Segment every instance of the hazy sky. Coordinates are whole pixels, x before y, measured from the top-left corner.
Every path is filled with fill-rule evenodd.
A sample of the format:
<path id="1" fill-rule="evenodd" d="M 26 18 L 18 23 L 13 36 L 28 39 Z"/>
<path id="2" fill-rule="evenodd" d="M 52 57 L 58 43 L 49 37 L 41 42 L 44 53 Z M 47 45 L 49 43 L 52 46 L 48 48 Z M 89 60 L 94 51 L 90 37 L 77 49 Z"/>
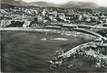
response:
<path id="1" fill-rule="evenodd" d="M 33 2 L 42 1 L 54 3 L 58 4 L 62 4 L 66 3 L 70 1 L 76 1 L 89 2 L 93 2 L 97 4 L 102 6 L 106 6 L 107 8 L 107 0 L 24 0 L 22 1 L 29 2 Z"/>

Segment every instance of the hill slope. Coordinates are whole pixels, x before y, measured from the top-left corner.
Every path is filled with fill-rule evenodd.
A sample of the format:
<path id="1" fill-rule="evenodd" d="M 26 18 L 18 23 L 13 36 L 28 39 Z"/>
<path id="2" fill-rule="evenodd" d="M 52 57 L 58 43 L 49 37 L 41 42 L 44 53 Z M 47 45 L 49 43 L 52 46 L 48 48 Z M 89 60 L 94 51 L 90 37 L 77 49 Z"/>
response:
<path id="1" fill-rule="evenodd" d="M 5 4 L 9 5 L 18 6 L 32 6 L 45 7 L 55 7 L 68 8 L 98 8 L 99 6 L 97 4 L 89 2 L 88 3 L 86 2 L 79 2 L 71 1 L 67 3 L 63 4 L 57 4 L 46 2 L 41 2 L 43 1 L 37 2 L 33 2 L 27 3 L 21 0 L 16 0 L 18 1 L 14 0 L 1 0 L 1 4 L 3 5 L 3 4 L 7 5 Z"/>

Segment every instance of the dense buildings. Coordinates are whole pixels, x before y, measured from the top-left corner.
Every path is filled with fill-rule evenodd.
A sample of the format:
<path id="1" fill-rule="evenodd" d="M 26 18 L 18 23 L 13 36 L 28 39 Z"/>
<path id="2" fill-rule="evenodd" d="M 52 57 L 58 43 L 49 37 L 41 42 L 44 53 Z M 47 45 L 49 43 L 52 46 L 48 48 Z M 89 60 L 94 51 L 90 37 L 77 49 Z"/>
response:
<path id="1" fill-rule="evenodd" d="M 18 25 L 20 26 L 16 25 L 17 26 L 8 26 L 10 27 L 29 27 L 36 26 L 34 27 L 40 26 L 38 27 L 43 26 L 50 25 L 54 23 L 58 24 L 59 23 L 75 24 L 79 24 L 94 25 L 99 25 L 103 26 L 103 25 L 107 26 L 107 17 L 104 13 L 104 12 L 97 11 L 93 9 L 88 9 L 84 8 L 86 9 L 78 8 L 50 8 L 52 7 L 48 8 L 39 8 L 41 7 L 33 8 L 17 7 L 13 7 L 15 8 L 8 8 L 0 9 L 0 14 L 1 12 L 0 18 L 1 16 L 0 21 L 1 25 L 0 26 L 2 27 L 6 27 L 9 25 L 13 24 L 15 25 L 19 20 L 19 22 L 23 22 L 22 26 Z M 13 22 L 14 20 L 15 24 L 11 22 Z"/>

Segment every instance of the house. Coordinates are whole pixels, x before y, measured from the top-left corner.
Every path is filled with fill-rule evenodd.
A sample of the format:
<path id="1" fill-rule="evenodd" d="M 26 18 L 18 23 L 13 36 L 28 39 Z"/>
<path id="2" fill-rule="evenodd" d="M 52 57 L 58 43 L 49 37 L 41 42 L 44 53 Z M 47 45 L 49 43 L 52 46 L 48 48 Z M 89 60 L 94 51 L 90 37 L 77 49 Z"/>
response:
<path id="1" fill-rule="evenodd" d="M 58 13 L 58 17 L 61 19 L 65 19 L 65 14 L 63 13 Z"/>

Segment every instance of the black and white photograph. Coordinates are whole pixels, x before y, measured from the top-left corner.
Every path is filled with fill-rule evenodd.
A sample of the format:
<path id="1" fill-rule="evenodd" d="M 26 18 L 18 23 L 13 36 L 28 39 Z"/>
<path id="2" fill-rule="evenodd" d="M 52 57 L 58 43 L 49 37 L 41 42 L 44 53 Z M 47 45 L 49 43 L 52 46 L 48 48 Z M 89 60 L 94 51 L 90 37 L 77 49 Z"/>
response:
<path id="1" fill-rule="evenodd" d="M 107 73 L 107 0 L 0 0 L 0 66 L 0 72 L 3 73 Z"/>

